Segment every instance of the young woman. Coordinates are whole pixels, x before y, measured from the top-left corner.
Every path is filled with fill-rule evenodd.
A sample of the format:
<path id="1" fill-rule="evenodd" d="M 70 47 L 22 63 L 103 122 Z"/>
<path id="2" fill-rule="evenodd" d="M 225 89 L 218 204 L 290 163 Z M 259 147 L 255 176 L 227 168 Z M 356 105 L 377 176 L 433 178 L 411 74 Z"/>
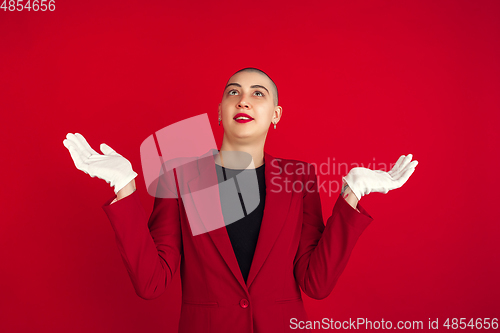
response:
<path id="1" fill-rule="evenodd" d="M 329 295 L 346 265 L 355 243 L 373 218 L 357 203 L 362 196 L 372 192 L 386 193 L 403 185 L 412 174 L 418 162 L 412 160 L 412 155 L 402 155 L 390 172 L 355 167 L 345 176 L 342 191 L 325 226 L 323 218 L 315 168 L 306 162 L 273 157 L 263 149 L 270 124 L 275 128 L 282 115 L 276 84 L 263 72 L 254 68 L 245 68 L 235 73 L 227 82 L 218 111 L 219 121 L 224 127 L 224 136 L 220 152 L 184 166 L 181 178 L 174 176 L 169 188 L 173 191 L 188 183 L 190 188 L 204 183 L 204 176 L 216 173 L 219 184 L 238 175 L 244 170 L 232 167 L 238 164 L 231 152 L 242 152 L 251 157 L 257 178 L 260 200 L 257 206 L 238 220 L 206 232 L 195 234 L 186 209 L 187 203 L 178 196 L 155 198 L 153 213 L 148 217 L 140 203 L 134 180 L 136 176 L 129 161 L 105 144 L 101 145 L 102 155 L 93 150 L 81 134 L 68 134 L 65 143 L 77 168 L 91 175 L 106 180 L 114 188 L 116 197 L 110 198 L 103 206 L 115 232 L 118 247 L 136 292 L 143 299 L 152 299 L 162 295 L 179 266 L 182 283 L 182 303 L 179 332 L 278 332 L 293 331 L 297 324 L 308 320 L 303 304 L 300 290 L 313 299 L 323 299 Z M 200 224 L 207 226 L 206 220 L 200 217 Z M 242 188 L 238 194 L 243 205 Z M 199 199 L 193 203 L 203 205 L 203 200 Z M 297 182 L 304 185 L 290 187 Z"/>

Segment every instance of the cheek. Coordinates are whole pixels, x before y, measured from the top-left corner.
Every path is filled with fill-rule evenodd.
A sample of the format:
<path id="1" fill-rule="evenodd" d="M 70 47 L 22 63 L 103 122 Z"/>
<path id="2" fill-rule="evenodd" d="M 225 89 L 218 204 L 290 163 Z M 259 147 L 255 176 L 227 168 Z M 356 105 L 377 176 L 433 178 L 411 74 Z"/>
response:
<path id="1" fill-rule="evenodd" d="M 230 103 L 226 100 L 225 100 L 221 102 L 221 110 L 223 114 L 224 117 L 228 112 L 226 111 L 228 111 L 230 107 Z"/>
<path id="2" fill-rule="evenodd" d="M 263 104 L 254 105 L 254 107 L 256 115 L 258 115 L 260 120 L 264 122 L 266 122 L 271 121 L 273 114 L 274 108 L 267 103 L 261 103 Z"/>

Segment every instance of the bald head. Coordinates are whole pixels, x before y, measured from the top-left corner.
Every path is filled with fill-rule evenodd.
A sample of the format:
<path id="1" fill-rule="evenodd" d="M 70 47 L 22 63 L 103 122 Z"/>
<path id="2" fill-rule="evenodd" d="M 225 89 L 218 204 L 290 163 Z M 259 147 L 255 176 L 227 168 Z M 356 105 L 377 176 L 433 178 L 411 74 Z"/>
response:
<path id="1" fill-rule="evenodd" d="M 271 89 L 273 96 L 273 98 L 274 106 L 278 106 L 278 92 L 277 87 L 273 80 L 263 71 L 259 69 L 250 67 L 248 67 L 240 70 L 239 70 L 232 75 L 233 76 L 241 72 L 247 71 L 248 72 L 256 72 L 268 78 L 271 84 Z M 231 78 L 227 80 L 226 86 L 228 85 L 227 84 Z"/>

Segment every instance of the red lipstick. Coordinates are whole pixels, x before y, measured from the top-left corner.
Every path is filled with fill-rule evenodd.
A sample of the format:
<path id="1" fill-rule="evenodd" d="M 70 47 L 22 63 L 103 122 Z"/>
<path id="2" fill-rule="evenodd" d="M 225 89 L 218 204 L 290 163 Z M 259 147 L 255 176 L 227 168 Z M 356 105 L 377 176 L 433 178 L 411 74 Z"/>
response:
<path id="1" fill-rule="evenodd" d="M 235 115 L 234 120 L 240 123 L 245 123 L 249 122 L 253 120 L 253 118 L 248 115 L 244 113 L 239 113 Z M 245 117 L 249 119 L 236 119 L 240 117 Z"/>

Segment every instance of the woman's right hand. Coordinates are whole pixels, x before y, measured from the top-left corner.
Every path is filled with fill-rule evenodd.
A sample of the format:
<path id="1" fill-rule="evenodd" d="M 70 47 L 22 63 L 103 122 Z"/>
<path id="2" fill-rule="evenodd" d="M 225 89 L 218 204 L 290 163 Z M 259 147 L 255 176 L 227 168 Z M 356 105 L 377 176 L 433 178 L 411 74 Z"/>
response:
<path id="1" fill-rule="evenodd" d="M 112 186 L 116 194 L 133 180 L 138 174 L 133 171 L 131 163 L 121 155 L 116 152 L 110 147 L 104 143 L 100 144 L 100 148 L 102 155 L 93 150 L 82 135 L 78 133 L 68 133 L 65 140 L 63 140 L 64 146 L 68 149 L 77 169 L 78 169 L 88 174 L 92 177 L 97 177 L 104 180 Z"/>

